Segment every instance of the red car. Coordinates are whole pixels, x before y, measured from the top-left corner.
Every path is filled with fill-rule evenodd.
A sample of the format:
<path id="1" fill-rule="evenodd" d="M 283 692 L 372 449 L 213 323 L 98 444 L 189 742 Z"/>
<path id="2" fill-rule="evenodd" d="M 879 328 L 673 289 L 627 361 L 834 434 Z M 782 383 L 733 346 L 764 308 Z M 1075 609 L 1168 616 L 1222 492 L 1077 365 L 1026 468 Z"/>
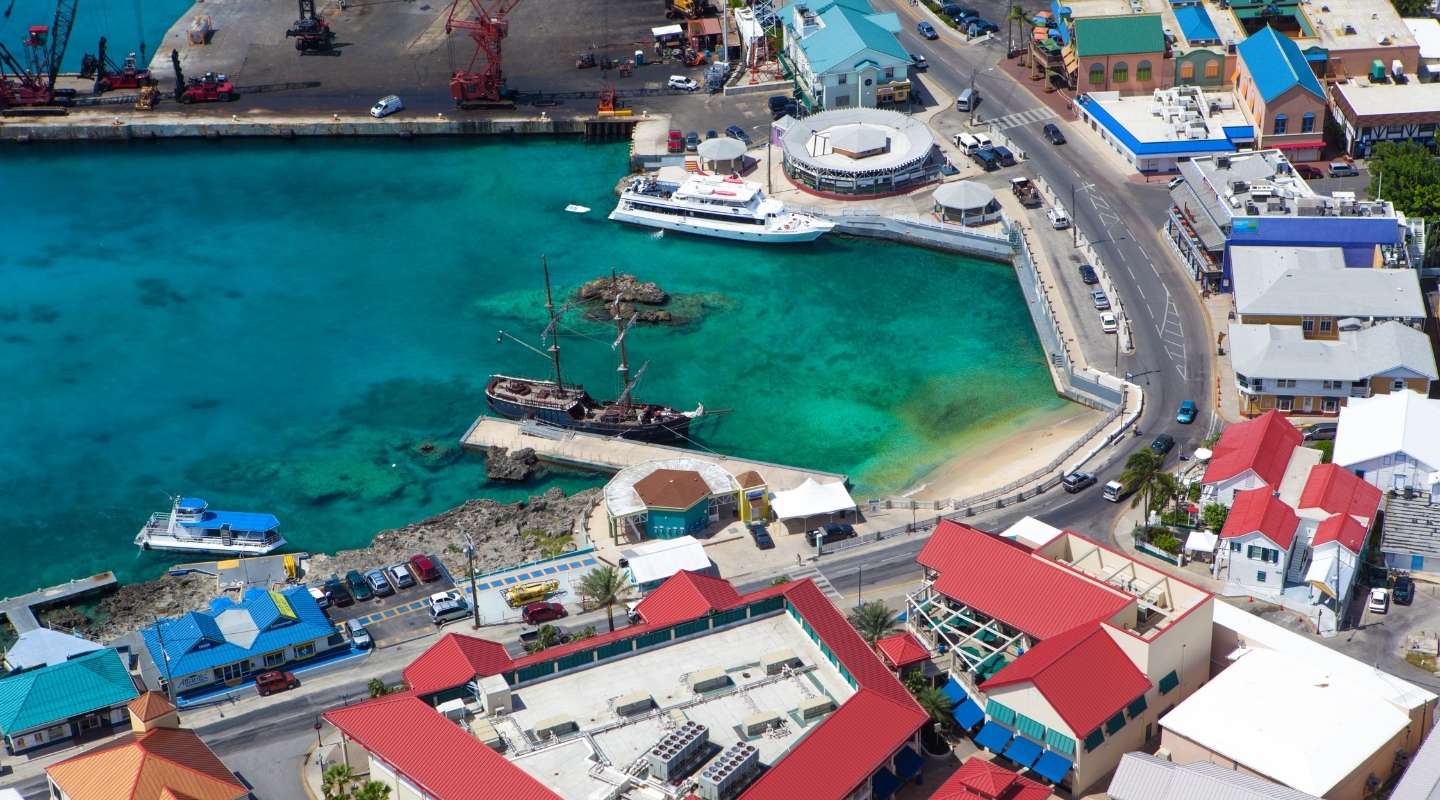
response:
<path id="1" fill-rule="evenodd" d="M 522 618 L 526 624 L 535 625 L 563 618 L 567 615 L 567 611 L 561 604 L 552 602 L 537 602 L 526 605 L 522 611 Z"/>
<path id="2" fill-rule="evenodd" d="M 1300 164 L 1295 166 L 1297 173 L 1303 178 L 1307 180 L 1324 179 L 1324 174 L 1319 168 L 1306 164 Z"/>
<path id="3" fill-rule="evenodd" d="M 264 696 L 293 689 L 300 685 L 298 680 L 293 673 L 286 671 L 270 671 L 257 676 L 256 683 L 258 694 Z"/>
<path id="4" fill-rule="evenodd" d="M 685 139 L 683 133 L 679 130 L 670 130 L 668 135 L 667 150 L 670 153 L 680 153 L 685 151 Z"/>
<path id="5" fill-rule="evenodd" d="M 412 556 L 409 560 L 410 565 L 415 574 L 419 577 L 422 582 L 431 582 L 440 578 L 441 574 L 430 558 L 423 554 L 418 554 Z"/>

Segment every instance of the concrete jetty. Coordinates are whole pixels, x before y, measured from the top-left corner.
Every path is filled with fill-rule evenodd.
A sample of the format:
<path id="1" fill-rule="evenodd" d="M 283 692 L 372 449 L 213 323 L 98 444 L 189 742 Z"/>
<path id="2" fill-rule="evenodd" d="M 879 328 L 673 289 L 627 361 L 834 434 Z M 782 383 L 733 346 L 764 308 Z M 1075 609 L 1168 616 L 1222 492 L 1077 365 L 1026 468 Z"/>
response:
<path id="1" fill-rule="evenodd" d="M 113 590 L 118 584 L 113 572 L 106 571 L 86 578 L 76 579 L 60 585 L 39 590 L 17 597 L 0 600 L 0 612 L 10 623 L 17 633 L 22 633 L 42 627 L 35 615 L 35 610 L 70 603 Z"/>
<path id="2" fill-rule="evenodd" d="M 771 490 L 796 488 L 808 478 L 823 483 L 848 480 L 845 474 L 793 467 L 760 461 L 736 458 L 699 450 L 607 437 L 482 415 L 474 422 L 461 439 L 461 445 L 467 449 L 483 452 L 489 447 L 496 446 L 509 449 L 532 448 L 540 459 L 551 463 L 610 473 L 632 465 L 659 459 L 682 457 L 712 460 L 734 475 L 751 469 L 758 472 Z"/>

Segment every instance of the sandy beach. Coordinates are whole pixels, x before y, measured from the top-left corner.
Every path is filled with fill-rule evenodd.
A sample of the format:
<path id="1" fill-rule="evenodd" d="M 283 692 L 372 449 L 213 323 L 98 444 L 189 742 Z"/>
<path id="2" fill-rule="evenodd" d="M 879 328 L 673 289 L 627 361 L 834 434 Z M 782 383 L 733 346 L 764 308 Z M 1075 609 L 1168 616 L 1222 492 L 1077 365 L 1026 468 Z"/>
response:
<path id="1" fill-rule="evenodd" d="M 1068 404 L 1064 407 L 1021 416 L 1003 425 L 981 432 L 959 444 L 957 449 L 960 454 L 948 460 L 926 475 L 917 485 L 906 492 L 906 496 L 927 500 L 964 498 L 999 487 L 1045 466 L 1072 442 L 1104 417 L 1104 413 L 1076 404 Z"/>

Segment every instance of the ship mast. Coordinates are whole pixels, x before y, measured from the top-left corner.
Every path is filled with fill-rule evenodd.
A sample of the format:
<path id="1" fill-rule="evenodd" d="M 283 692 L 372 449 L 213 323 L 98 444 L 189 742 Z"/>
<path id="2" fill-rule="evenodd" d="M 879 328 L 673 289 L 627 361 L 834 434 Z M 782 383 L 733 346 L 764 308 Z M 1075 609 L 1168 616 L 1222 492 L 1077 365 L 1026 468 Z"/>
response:
<path id="1" fill-rule="evenodd" d="M 561 371 L 560 350 L 558 343 L 558 325 L 559 319 L 556 313 L 553 298 L 547 258 L 542 255 L 542 266 L 545 282 L 546 302 L 545 306 L 549 319 L 549 323 L 542 338 L 542 345 L 546 336 L 550 337 L 550 344 L 548 351 L 552 360 L 556 386 L 560 389 L 564 388 Z"/>
<path id="2" fill-rule="evenodd" d="M 622 382 L 621 406 L 629 406 L 630 383 L 628 359 L 624 340 L 629 326 L 622 323 L 620 312 L 621 297 L 618 288 L 618 278 L 612 268 L 612 289 L 615 293 L 612 303 L 612 318 L 616 326 L 617 336 L 611 350 L 618 349 L 619 357 L 619 363 L 617 369 Z"/>

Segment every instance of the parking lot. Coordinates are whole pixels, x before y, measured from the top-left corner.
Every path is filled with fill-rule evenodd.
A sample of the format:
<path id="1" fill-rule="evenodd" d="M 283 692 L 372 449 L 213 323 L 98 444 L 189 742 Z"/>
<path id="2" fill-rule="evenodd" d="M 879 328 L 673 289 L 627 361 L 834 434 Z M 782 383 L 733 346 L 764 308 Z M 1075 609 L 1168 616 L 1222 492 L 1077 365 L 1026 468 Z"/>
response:
<path id="1" fill-rule="evenodd" d="M 422 635 L 433 628 L 428 611 L 430 594 L 454 588 L 454 582 L 447 567 L 436 556 L 430 556 L 441 572 L 441 578 L 430 583 L 416 582 L 415 586 L 399 590 L 393 595 L 357 602 L 347 607 L 331 606 L 327 611 L 332 621 L 338 624 L 356 618 L 368 630 L 376 647 L 391 645 Z"/>

